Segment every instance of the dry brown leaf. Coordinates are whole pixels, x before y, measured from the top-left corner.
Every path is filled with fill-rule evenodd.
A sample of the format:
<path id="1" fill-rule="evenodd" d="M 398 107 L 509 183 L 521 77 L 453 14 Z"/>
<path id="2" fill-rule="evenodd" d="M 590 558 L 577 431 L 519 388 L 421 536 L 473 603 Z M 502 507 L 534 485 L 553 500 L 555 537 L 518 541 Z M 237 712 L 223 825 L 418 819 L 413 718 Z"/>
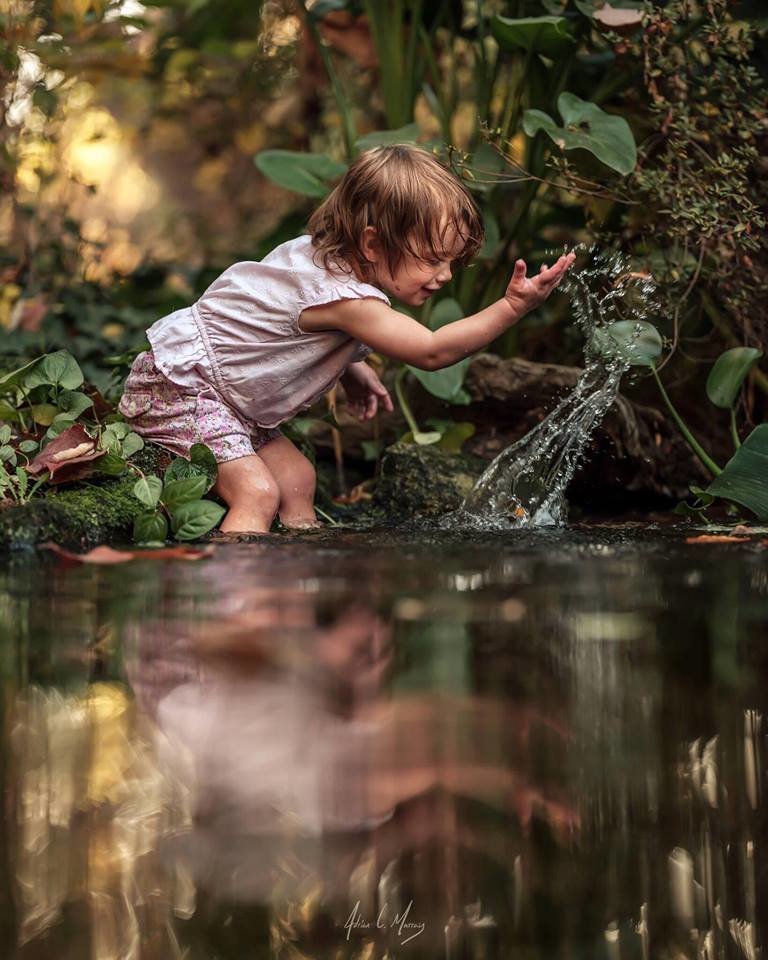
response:
<path id="1" fill-rule="evenodd" d="M 744 543 L 749 542 L 747 538 L 738 536 L 709 534 L 704 534 L 686 538 L 685 542 L 690 544 L 697 543 Z"/>
<path id="2" fill-rule="evenodd" d="M 50 482 L 55 483 L 75 480 L 87 475 L 92 468 L 84 465 L 104 455 L 104 451 L 98 449 L 96 440 L 90 436 L 80 424 L 74 424 L 45 446 L 29 465 L 27 471 L 34 475 L 47 470 L 50 475 Z"/>
<path id="3" fill-rule="evenodd" d="M 181 559 L 189 561 L 194 561 L 210 556 L 213 552 L 213 547 L 208 546 L 201 548 L 182 545 L 152 550 L 137 550 L 131 551 L 117 550 L 107 546 L 100 546 L 81 554 L 70 551 L 56 544 L 49 542 L 41 546 L 70 561 L 102 565 L 110 565 L 124 563 L 136 559 L 150 559 L 154 560 L 173 559 Z"/>

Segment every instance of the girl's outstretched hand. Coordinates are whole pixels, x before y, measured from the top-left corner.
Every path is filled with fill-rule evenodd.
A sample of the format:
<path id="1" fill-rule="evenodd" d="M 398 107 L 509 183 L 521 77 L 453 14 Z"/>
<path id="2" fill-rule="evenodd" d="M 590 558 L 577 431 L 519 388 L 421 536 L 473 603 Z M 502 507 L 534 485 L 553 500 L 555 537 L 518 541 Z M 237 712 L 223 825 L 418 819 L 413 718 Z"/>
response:
<path id="1" fill-rule="evenodd" d="M 376 414 L 380 405 L 385 411 L 393 412 L 393 403 L 387 390 L 373 369 L 363 361 L 351 364 L 347 369 L 341 380 L 346 395 L 348 411 L 362 421 L 372 419 Z"/>
<path id="2" fill-rule="evenodd" d="M 520 316 L 524 315 L 539 306 L 551 293 L 561 281 L 575 259 L 575 253 L 563 254 L 553 266 L 542 265 L 540 272 L 530 278 L 526 276 L 527 268 L 524 260 L 518 259 L 515 264 L 513 275 L 504 294 L 504 298 Z"/>

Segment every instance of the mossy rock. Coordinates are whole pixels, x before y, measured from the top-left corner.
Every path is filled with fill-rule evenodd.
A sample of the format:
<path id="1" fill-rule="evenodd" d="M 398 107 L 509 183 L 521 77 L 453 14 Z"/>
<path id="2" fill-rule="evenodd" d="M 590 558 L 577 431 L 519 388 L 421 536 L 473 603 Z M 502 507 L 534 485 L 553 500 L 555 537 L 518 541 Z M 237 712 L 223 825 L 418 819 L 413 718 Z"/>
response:
<path id="1" fill-rule="evenodd" d="M 382 460 L 381 472 L 372 504 L 373 508 L 390 522 L 400 522 L 423 518 L 436 518 L 457 509 L 487 465 L 481 459 L 459 454 L 450 454 L 437 447 L 398 443 L 387 449 Z"/>
<path id="2" fill-rule="evenodd" d="M 0 552 L 30 548 L 48 541 L 71 547 L 89 547 L 108 541 L 130 540 L 134 521 L 143 508 L 131 492 L 137 478 L 132 474 L 116 479 L 94 475 L 86 484 L 75 484 L 65 489 L 52 488 L 42 497 L 24 505 L 0 509 Z M 131 461 L 145 472 L 162 473 L 171 458 L 165 451 L 149 445 Z"/>

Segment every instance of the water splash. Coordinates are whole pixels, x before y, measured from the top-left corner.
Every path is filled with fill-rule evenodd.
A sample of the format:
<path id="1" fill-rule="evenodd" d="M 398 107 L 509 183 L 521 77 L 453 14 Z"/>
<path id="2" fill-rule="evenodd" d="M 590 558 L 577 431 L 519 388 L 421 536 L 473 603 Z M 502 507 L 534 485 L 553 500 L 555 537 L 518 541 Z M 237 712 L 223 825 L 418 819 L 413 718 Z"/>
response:
<path id="1" fill-rule="evenodd" d="M 502 452 L 487 468 L 461 506 L 449 519 L 451 524 L 497 528 L 555 525 L 564 522 L 567 512 L 565 492 L 586 450 L 591 435 L 616 399 L 622 377 L 630 367 L 630 350 L 618 350 L 605 329 L 613 323 L 632 321 L 639 338 L 642 323 L 658 310 L 655 295 L 655 283 L 649 275 L 633 271 L 627 258 L 620 253 L 604 254 L 592 247 L 586 250 L 585 264 L 572 272 L 561 288 L 571 297 L 574 318 L 585 336 L 585 367 L 574 388 L 538 426 Z"/>

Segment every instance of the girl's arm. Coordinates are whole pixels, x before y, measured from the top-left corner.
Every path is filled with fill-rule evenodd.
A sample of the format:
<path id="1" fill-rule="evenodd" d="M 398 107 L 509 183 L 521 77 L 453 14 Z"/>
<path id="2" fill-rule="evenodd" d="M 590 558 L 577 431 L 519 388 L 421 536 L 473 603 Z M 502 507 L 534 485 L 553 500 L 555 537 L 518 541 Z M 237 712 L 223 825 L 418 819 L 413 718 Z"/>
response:
<path id="1" fill-rule="evenodd" d="M 307 309 L 300 315 L 300 327 L 305 331 L 334 329 L 341 330 L 358 339 L 377 352 L 425 370 L 436 370 L 453 364 L 486 346 L 547 298 L 561 280 L 575 257 L 563 255 L 551 269 L 543 268 L 538 275 L 527 279 L 525 261 L 518 260 L 504 297 L 479 312 L 444 326 L 437 331 L 431 331 L 416 321 L 373 298 L 345 300 Z"/>

